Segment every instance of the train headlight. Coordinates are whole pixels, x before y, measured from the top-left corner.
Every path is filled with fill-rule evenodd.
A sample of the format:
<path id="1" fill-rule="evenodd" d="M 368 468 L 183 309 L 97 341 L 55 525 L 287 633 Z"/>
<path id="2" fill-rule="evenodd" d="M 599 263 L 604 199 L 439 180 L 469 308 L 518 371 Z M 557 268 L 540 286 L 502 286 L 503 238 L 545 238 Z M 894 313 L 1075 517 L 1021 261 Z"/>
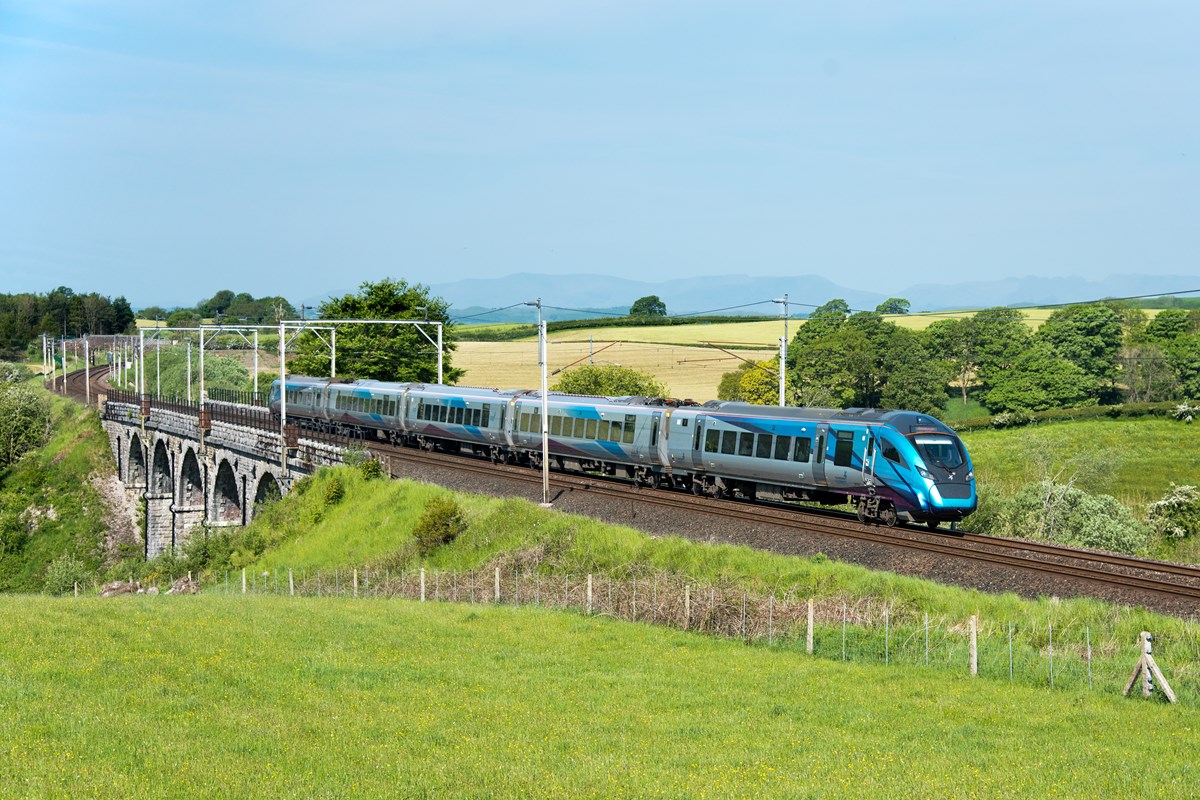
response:
<path id="1" fill-rule="evenodd" d="M 970 482 L 974 480 L 974 474 L 972 469 L 968 474 L 966 478 L 968 482 Z"/>
<path id="2" fill-rule="evenodd" d="M 924 478 L 928 480 L 933 480 L 932 474 L 926 469 L 920 465 L 916 465 L 916 469 L 919 475 Z"/>

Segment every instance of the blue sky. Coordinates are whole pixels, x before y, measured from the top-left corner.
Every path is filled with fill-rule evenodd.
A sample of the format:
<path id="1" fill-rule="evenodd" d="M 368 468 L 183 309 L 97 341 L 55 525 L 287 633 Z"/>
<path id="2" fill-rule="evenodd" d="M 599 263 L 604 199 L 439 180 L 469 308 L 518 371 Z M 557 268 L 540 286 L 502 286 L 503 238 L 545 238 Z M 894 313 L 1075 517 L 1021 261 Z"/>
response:
<path id="1" fill-rule="evenodd" d="M 312 0 L 247 0 L 235 3 L 146 0 L 0 0 L 0 291 L 47 290 L 61 284 L 149 303 L 189 304 L 222 288 L 302 299 L 352 291 L 359 282 L 389 275 L 425 283 L 522 272 L 593 273 L 648 279 L 714 274 L 825 275 L 837 282 L 896 292 L 914 283 L 1023 276 L 1200 275 L 1200 5 L 1193 2 L 757 2 L 549 0 L 319 3 Z"/>

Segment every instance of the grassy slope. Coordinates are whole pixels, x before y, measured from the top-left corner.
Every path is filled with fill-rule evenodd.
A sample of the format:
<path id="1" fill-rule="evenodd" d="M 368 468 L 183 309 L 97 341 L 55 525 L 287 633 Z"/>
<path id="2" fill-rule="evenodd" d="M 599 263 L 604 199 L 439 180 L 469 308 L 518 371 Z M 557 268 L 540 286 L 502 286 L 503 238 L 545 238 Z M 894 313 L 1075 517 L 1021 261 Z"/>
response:
<path id="1" fill-rule="evenodd" d="M 455 494 L 470 522 L 466 532 L 422 561 L 415 552 L 411 530 L 429 499 L 448 490 L 407 481 L 365 483 L 350 470 L 320 472 L 308 490 L 262 511 L 247 533 L 273 543 L 260 560 L 249 565 L 249 574 L 326 571 L 336 568 L 411 569 L 422 563 L 431 570 L 461 571 L 495 563 L 528 562 L 536 556 L 542 574 L 599 575 L 619 579 L 656 573 L 688 577 L 699 586 L 714 585 L 763 597 L 770 593 L 801 598 L 814 597 L 836 607 L 844 601 L 855 608 L 888 606 L 896 648 L 908 647 L 910 663 L 920 662 L 921 624 L 926 613 L 937 627 L 963 630 L 968 616 L 979 615 L 992 674 L 1007 673 L 1006 635 L 1011 624 L 1018 632 L 1018 658 L 1026 658 L 1026 676 L 1037 672 L 1047 643 L 1046 623 L 1052 621 L 1060 651 L 1070 648 L 1073 655 L 1060 652 L 1059 668 L 1080 671 L 1086 628 L 1096 651 L 1095 671 L 1110 691 L 1129 668 L 1126 652 L 1142 630 L 1154 631 L 1169 679 L 1191 698 L 1196 670 L 1200 668 L 1200 632 L 1196 625 L 1142 611 L 1085 600 L 1022 600 L 1011 594 L 993 595 L 830 561 L 776 555 L 743 547 L 700 544 L 676 537 L 651 537 L 638 531 L 542 509 L 527 501 Z M 346 497 L 337 505 L 325 505 L 325 488 L 335 475 L 345 484 Z M 864 653 L 862 657 L 883 659 L 883 653 Z"/>
<path id="2" fill-rule="evenodd" d="M 945 680 L 920 670 L 856 666 L 654 628 L 531 609 L 485 608 L 402 601 L 217 597 L 99 600 L 0 598 L 0 706 L 0 797 L 53 796 L 98 797 L 383 797 L 387 796 L 528 797 L 776 796 L 909 797 L 1188 796 L 1200 777 L 1193 746 L 1200 719 L 1198 711 L 1095 694 L 1037 691 L 986 680 Z"/>
<path id="3" fill-rule="evenodd" d="M 0 474 L 0 503 L 6 523 L 18 524 L 22 514 L 29 518 L 30 509 L 37 509 L 38 522 L 21 551 L 0 556 L 0 591 L 40 591 L 46 566 L 62 553 L 71 553 L 92 568 L 99 566 L 104 529 L 102 500 L 88 481 L 92 475 L 111 474 L 114 469 L 107 439 L 99 425 L 96 413 L 87 411 L 77 403 L 51 395 L 54 425 L 51 441 L 44 447 L 29 454 L 11 469 Z M 50 508 L 57 519 L 49 519 Z"/>
<path id="4" fill-rule="evenodd" d="M 1107 492 L 1144 514 L 1146 504 L 1162 498 L 1171 484 L 1200 483 L 1200 469 L 1197 465 L 1197 455 L 1200 451 L 1200 427 L 1166 419 L 1147 418 L 1131 420 L 1091 420 L 1050 424 L 1011 430 L 984 430 L 963 433 L 963 438 L 972 456 L 980 482 L 988 491 L 1010 493 L 1022 484 L 1040 479 L 1030 457 L 1032 451 L 1038 450 L 1050 453 L 1057 464 L 1082 453 L 1108 452 L 1103 468 L 1080 484 L 1085 490 Z"/>

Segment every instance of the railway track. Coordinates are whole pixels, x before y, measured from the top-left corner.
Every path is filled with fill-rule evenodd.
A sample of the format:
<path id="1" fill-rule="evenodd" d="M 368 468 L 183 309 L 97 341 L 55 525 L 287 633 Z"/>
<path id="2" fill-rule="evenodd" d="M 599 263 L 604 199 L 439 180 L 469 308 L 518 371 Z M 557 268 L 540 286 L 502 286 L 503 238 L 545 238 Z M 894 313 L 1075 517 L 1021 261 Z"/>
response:
<path id="1" fill-rule="evenodd" d="M 590 475 L 552 472 L 551 492 L 584 491 L 601 496 L 679 511 L 700 512 L 712 516 L 779 527 L 797 533 L 815 533 L 968 560 L 991 566 L 1002 566 L 1154 594 L 1174 599 L 1195 602 L 1200 601 L 1200 567 L 1155 561 L 1125 555 L 1077 549 L 1044 543 L 957 532 L 936 533 L 917 526 L 887 528 L 862 524 L 848 515 L 835 517 L 825 513 L 811 513 L 781 506 L 699 497 L 679 492 L 640 488 L 624 482 Z M 440 463 L 459 472 L 467 472 L 490 479 L 497 475 L 541 487 L 541 473 L 523 467 L 492 464 L 481 459 L 419 451 L 406 447 L 372 445 L 372 449 L 419 464 Z"/>
<path id="2" fill-rule="evenodd" d="M 818 535 L 878 548 L 890 548 L 940 559 L 952 559 L 993 572 L 998 569 L 1014 570 L 1076 587 L 1092 587 L 1075 593 L 1096 595 L 1121 602 L 1139 603 L 1191 617 L 1200 611 L 1200 567 L 1145 559 L 1114 553 L 1078 549 L 1047 543 L 954 531 L 932 532 L 921 526 L 883 527 L 859 523 L 853 516 L 824 510 L 703 497 L 672 491 L 638 487 L 621 480 L 587 474 L 551 472 L 553 494 L 577 493 L 676 515 L 689 514 L 724 520 L 736 526 L 765 526 L 790 535 Z M 497 465 L 482 459 L 369 441 L 370 449 L 424 477 L 435 467 L 486 485 L 501 480 L 514 482 L 529 490 L 526 494 L 540 494 L 541 473 L 521 466 Z M 82 399 L 86 393 L 82 371 L 66 376 L 66 394 Z M 108 366 L 92 368 L 92 399 L 108 390 L 103 384 Z M 978 587 L 990 591 L 1010 589 L 980 579 Z M 304 438 L 336 439 L 305 431 Z M 747 540 L 741 542 L 768 549 L 773 546 Z"/>

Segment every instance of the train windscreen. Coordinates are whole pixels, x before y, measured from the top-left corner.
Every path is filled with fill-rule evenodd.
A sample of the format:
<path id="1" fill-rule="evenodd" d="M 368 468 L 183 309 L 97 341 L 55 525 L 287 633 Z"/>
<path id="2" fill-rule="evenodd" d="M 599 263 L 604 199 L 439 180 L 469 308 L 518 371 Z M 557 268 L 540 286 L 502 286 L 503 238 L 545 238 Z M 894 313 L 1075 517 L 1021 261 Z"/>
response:
<path id="1" fill-rule="evenodd" d="M 919 435 L 914 438 L 914 442 L 919 452 L 928 464 L 934 465 L 947 469 L 955 469 L 964 463 L 963 455 L 957 440 L 951 437 L 942 435 Z"/>

